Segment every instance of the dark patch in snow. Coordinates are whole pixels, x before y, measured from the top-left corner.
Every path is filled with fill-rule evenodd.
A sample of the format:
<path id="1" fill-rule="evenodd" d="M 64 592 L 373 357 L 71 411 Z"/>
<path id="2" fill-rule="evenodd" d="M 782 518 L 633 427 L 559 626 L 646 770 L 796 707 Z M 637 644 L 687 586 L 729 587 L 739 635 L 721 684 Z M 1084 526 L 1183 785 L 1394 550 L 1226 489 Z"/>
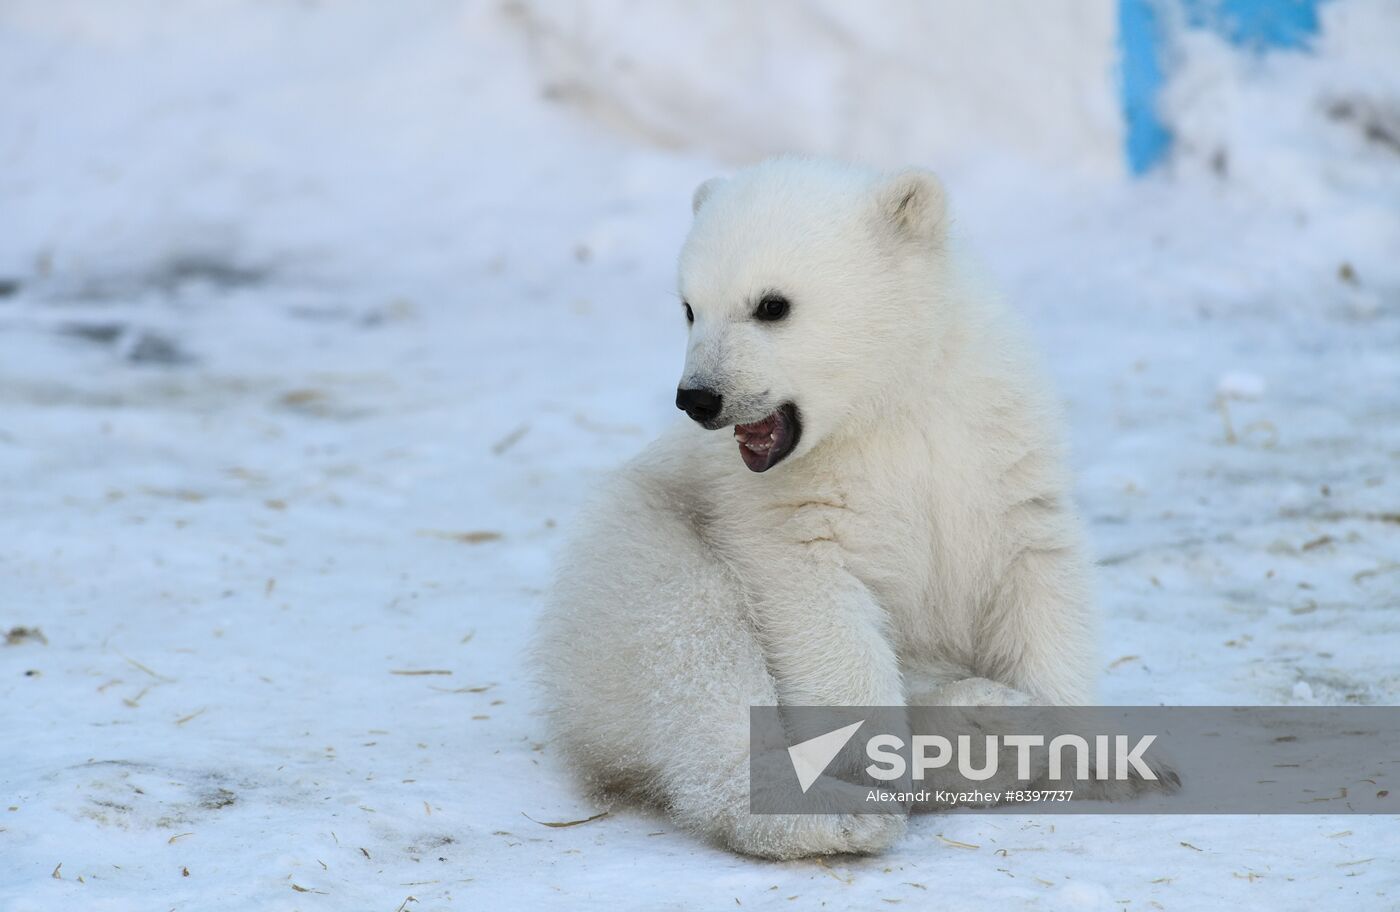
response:
<path id="1" fill-rule="evenodd" d="M 430 856 L 435 857 L 440 861 L 447 861 L 446 856 L 436 854 L 435 850 L 439 850 L 456 843 L 456 839 L 449 835 L 431 835 L 421 837 L 405 849 L 407 856 L 414 861 L 421 861 L 422 856 Z"/>
<path id="2" fill-rule="evenodd" d="M 173 366 L 192 363 L 195 359 L 180 348 L 175 341 L 161 334 L 147 330 L 141 332 L 134 338 L 125 355 L 126 359 L 134 364 L 168 366 Z"/>
<path id="3" fill-rule="evenodd" d="M 70 781 L 79 798 L 67 811 L 76 819 L 92 820 L 102 826 L 123 829 L 168 829 L 176 827 L 193 829 L 200 820 L 242 801 L 245 793 L 260 788 L 258 784 L 242 776 L 232 776 L 220 770 L 180 769 L 154 764 L 117 759 L 91 761 L 51 773 L 44 779 L 55 782 Z"/>
<path id="4" fill-rule="evenodd" d="M 58 329 L 59 334 L 70 336 L 99 344 L 110 344 L 116 341 L 127 329 L 126 324 L 109 322 L 99 322 L 95 323 L 70 323 L 61 325 Z"/>
<path id="5" fill-rule="evenodd" d="M 193 363 L 196 359 L 181 348 L 175 340 L 157 331 L 145 329 L 132 329 L 129 324 L 113 321 L 93 321 L 89 322 L 71 322 L 60 325 L 56 330 L 59 334 L 103 346 L 119 346 L 123 358 L 132 364 L 162 366 L 175 366 Z"/>
<path id="6" fill-rule="evenodd" d="M 148 276 L 149 283 L 165 290 L 173 290 L 187 283 L 201 282 L 228 289 L 239 288 L 264 283 L 272 273 L 264 268 L 242 265 L 208 256 L 193 254 L 174 255 Z"/>
<path id="7" fill-rule="evenodd" d="M 152 293 L 172 297 L 194 290 L 230 291 L 264 284 L 274 276 L 274 270 L 265 266 L 240 262 L 235 259 L 196 253 L 175 253 L 149 264 L 138 264 L 130 270 L 119 270 L 102 274 L 56 277 L 42 284 L 44 300 L 54 305 L 89 304 L 96 302 L 123 303 L 151 297 Z"/>
<path id="8" fill-rule="evenodd" d="M 233 805 L 237 800 L 237 794 L 225 788 L 220 787 L 202 795 L 199 801 L 199 807 L 209 810 L 218 810 Z"/>
<path id="9" fill-rule="evenodd" d="M 1359 129 L 1367 141 L 1382 146 L 1395 153 L 1400 153 L 1400 110 L 1383 107 L 1366 99 L 1337 99 L 1327 105 L 1325 112 L 1329 118 L 1340 123 L 1353 124 Z"/>

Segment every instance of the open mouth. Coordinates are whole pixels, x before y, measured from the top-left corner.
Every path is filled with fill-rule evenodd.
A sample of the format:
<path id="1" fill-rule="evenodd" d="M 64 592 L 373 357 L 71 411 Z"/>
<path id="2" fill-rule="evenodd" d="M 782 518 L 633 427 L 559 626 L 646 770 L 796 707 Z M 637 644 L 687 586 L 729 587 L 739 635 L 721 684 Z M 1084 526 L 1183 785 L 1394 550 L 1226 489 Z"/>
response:
<path id="1" fill-rule="evenodd" d="M 740 454 L 747 468 L 754 472 L 763 472 L 782 461 L 796 446 L 800 437 L 801 425 L 797 409 L 792 403 L 786 403 L 765 418 L 753 423 L 734 425 L 734 435 L 739 444 Z"/>

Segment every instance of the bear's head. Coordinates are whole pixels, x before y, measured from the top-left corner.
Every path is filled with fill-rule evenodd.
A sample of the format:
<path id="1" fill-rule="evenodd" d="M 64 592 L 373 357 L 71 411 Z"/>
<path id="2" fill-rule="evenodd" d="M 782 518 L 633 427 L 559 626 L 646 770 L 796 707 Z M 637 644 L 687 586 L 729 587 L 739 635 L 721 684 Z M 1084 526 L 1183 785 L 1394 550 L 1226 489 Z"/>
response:
<path id="1" fill-rule="evenodd" d="M 930 172 L 912 169 L 888 173 L 808 159 L 776 159 L 700 185 L 694 196 L 695 220 L 680 257 L 679 289 L 690 326 L 686 359 L 676 404 L 708 430 L 733 426 L 743 463 L 754 472 L 764 472 L 789 457 L 808 452 L 825 439 L 885 406 L 931 349 L 939 320 L 930 310 L 937 300 L 945 245 L 945 203 L 941 184 Z"/>

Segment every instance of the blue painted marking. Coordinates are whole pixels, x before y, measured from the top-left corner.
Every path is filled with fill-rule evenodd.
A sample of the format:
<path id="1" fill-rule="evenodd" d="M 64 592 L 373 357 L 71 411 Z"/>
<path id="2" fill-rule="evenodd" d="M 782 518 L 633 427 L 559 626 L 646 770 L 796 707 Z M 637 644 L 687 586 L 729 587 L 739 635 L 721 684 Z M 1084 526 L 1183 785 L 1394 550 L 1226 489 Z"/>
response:
<path id="1" fill-rule="evenodd" d="M 1166 23 L 1184 22 L 1187 27 L 1210 29 L 1235 45 L 1258 54 L 1273 48 L 1306 49 L 1319 27 L 1318 9 L 1325 0 L 1119 0 L 1118 8 L 1122 101 L 1126 128 L 1125 153 L 1131 172 L 1141 175 L 1164 158 L 1171 145 L 1171 131 L 1162 121 L 1156 106 L 1166 78 L 1165 67 L 1169 37 Z"/>
<path id="2" fill-rule="evenodd" d="M 1119 0 L 1119 38 L 1121 49 L 1122 98 L 1126 125 L 1126 153 L 1130 169 L 1135 174 L 1143 173 L 1164 156 L 1170 145 L 1171 134 L 1161 120 L 1156 109 L 1157 99 L 1165 80 L 1161 57 L 1165 44 L 1161 20 L 1152 0 Z"/>

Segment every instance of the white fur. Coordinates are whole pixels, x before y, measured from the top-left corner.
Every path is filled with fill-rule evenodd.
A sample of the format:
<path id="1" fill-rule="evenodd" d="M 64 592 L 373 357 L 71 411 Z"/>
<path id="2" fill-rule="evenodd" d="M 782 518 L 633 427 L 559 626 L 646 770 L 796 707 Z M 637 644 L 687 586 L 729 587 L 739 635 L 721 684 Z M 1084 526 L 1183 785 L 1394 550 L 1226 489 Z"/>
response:
<path id="1" fill-rule="evenodd" d="M 1086 563 L 1062 465 L 1060 419 L 1025 343 L 997 303 L 962 281 L 948 251 L 943 191 L 933 175 L 913 170 L 891 174 L 811 160 L 780 159 L 704 184 L 695 197 L 696 220 L 680 258 L 680 291 L 694 311 L 683 381 L 703 381 L 724 394 L 724 424 L 755 422 L 784 402 L 795 402 L 803 417 L 800 444 L 786 460 L 758 475 L 745 468 L 729 429 L 708 431 L 684 418 L 613 477 L 581 520 L 565 553 L 537 641 L 537 656 L 555 737 L 567 760 L 596 792 L 647 799 L 667 808 L 679 823 L 743 852 L 777 858 L 881 850 L 899 836 L 905 821 L 895 815 L 755 816 L 748 812 L 749 705 L 903 705 L 982 700 L 1082 704 L 1092 700 L 1093 630 Z M 754 302 L 772 290 L 791 299 L 790 316 L 773 324 L 753 320 Z"/>

